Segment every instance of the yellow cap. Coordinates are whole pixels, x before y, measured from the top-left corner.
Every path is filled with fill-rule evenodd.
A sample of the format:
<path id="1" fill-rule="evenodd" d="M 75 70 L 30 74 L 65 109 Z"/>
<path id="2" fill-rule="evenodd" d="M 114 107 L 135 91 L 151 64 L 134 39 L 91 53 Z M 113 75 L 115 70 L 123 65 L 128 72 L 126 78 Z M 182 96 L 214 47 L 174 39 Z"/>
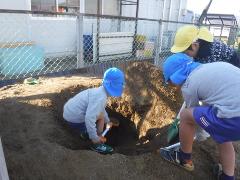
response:
<path id="1" fill-rule="evenodd" d="M 213 42 L 213 36 L 209 30 L 205 27 L 201 27 L 199 30 L 198 39 L 201 39 L 209 42 Z"/>
<path id="2" fill-rule="evenodd" d="M 198 34 L 199 30 L 196 26 L 192 25 L 186 25 L 178 29 L 177 33 L 176 33 L 174 41 L 174 45 L 172 46 L 171 51 L 172 53 L 176 53 L 185 51 L 194 41 L 195 40 L 198 38 Z"/>

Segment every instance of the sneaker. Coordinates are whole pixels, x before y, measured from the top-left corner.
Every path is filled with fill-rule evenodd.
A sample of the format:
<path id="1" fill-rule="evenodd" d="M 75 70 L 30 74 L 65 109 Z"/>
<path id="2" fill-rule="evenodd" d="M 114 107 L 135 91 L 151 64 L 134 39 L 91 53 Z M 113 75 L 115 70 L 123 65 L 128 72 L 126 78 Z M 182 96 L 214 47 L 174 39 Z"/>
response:
<path id="1" fill-rule="evenodd" d="M 221 180 L 221 176 L 223 172 L 222 167 L 222 165 L 218 163 L 219 164 L 214 164 L 213 169 L 213 173 L 216 179 L 217 180 Z"/>
<path id="2" fill-rule="evenodd" d="M 185 160 L 184 162 L 180 162 L 179 155 L 179 151 L 177 150 L 171 150 L 170 148 L 170 150 L 163 148 L 160 149 L 160 154 L 162 157 L 164 159 L 170 162 L 183 168 L 188 171 L 192 171 L 194 170 L 194 166 L 192 162 L 192 160 Z"/>
<path id="3" fill-rule="evenodd" d="M 111 154 L 113 152 L 113 148 L 111 146 L 104 144 L 95 144 L 91 147 L 91 151 L 92 150 L 99 153 L 104 154 Z"/>

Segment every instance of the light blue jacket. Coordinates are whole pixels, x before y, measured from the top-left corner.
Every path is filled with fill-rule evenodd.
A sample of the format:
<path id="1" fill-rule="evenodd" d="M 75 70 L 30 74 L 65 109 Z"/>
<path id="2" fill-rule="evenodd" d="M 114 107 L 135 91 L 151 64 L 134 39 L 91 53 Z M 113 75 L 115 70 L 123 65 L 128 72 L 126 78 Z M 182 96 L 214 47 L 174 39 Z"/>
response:
<path id="1" fill-rule="evenodd" d="M 68 100 L 64 106 L 64 109 L 63 116 L 65 120 L 74 123 L 85 123 L 87 131 L 91 140 L 99 140 L 97 133 L 96 125 L 96 121 L 100 114 L 103 113 L 104 117 L 105 123 L 109 122 L 109 118 L 107 113 L 105 109 L 107 102 L 107 94 L 103 86 L 101 86 L 97 88 L 93 88 L 85 90 L 79 93 L 72 98 Z"/>

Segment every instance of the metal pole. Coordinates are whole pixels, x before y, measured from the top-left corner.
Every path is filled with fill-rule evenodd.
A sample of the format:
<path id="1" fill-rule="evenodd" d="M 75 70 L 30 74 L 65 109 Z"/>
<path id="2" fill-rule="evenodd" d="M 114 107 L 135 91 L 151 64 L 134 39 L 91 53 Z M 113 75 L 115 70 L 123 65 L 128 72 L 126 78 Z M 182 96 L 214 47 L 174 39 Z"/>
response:
<path id="1" fill-rule="evenodd" d="M 170 0 L 169 7 L 169 11 L 168 20 L 172 19 L 171 18 L 172 10 L 172 0 Z"/>
<path id="2" fill-rule="evenodd" d="M 68 0 L 66 0 L 66 12 L 68 12 Z"/>
<path id="3" fill-rule="evenodd" d="M 199 19 L 198 23 L 199 27 L 203 22 L 203 21 L 207 14 L 209 8 L 212 2 L 212 0 L 210 0 L 208 4 L 204 10 L 203 11 Z"/>
<path id="4" fill-rule="evenodd" d="M 80 5 L 79 12 L 81 13 L 85 13 L 85 0 L 80 0 Z"/>
<path id="5" fill-rule="evenodd" d="M 58 0 L 55 0 L 56 6 L 56 12 L 59 12 L 58 6 L 59 6 Z"/>
<path id="6" fill-rule="evenodd" d="M 222 40 L 222 36 L 223 26 L 221 26 L 220 39 L 221 40 Z"/>
<path id="7" fill-rule="evenodd" d="M 101 0 L 101 14 L 102 14 L 106 13 L 104 12 L 105 6 L 104 5 L 105 1 L 103 0 Z"/>
<path id="8" fill-rule="evenodd" d="M 100 27 L 100 20 L 99 16 L 97 18 L 97 28 L 96 39 L 97 43 L 95 44 L 97 44 L 96 47 L 97 45 L 96 50 L 96 59 L 98 63 L 99 61 L 99 41 Z M 100 11 L 101 7 L 101 0 L 98 0 L 97 3 L 97 15 L 101 15 L 99 14 L 101 14 L 101 9 Z"/>
<path id="9" fill-rule="evenodd" d="M 181 13 L 182 0 L 178 0 L 180 1 L 179 4 L 178 19 L 177 17 L 178 21 L 180 21 Z"/>
<path id="10" fill-rule="evenodd" d="M 119 3 L 119 16 L 122 16 L 122 0 L 120 0 Z M 121 30 L 121 19 L 118 20 L 118 24 L 117 31 L 120 32 Z"/>
<path id="11" fill-rule="evenodd" d="M 155 53 L 154 64 L 155 66 L 159 66 L 160 58 L 159 54 L 160 55 L 161 42 L 162 36 L 161 38 L 162 32 L 162 22 L 163 21 L 159 20 L 158 25 L 158 32 L 155 48 Z"/>
<path id="12" fill-rule="evenodd" d="M 122 0 L 120 0 L 120 10 L 119 15 L 122 16 Z"/>
<path id="13" fill-rule="evenodd" d="M 132 48 L 133 46 L 133 50 L 132 53 L 133 57 L 136 57 L 136 38 L 137 34 L 138 20 L 136 19 L 135 22 L 134 38 L 133 44 Z M 136 17 L 137 19 L 138 18 L 139 4 L 139 0 L 137 0 L 136 5 Z"/>
<path id="14" fill-rule="evenodd" d="M 9 177 L 7 168 L 5 159 L 3 150 L 1 138 L 0 139 L 0 179 L 3 180 L 9 180 Z"/>
<path id="15" fill-rule="evenodd" d="M 160 37 L 160 41 L 159 54 L 161 53 L 161 50 L 163 38 L 162 39 L 163 35 L 163 24 L 161 20 L 161 22 Z M 162 17 L 159 19 L 164 19 L 164 17 L 166 10 L 165 12 L 166 4 L 166 0 L 163 0 L 163 6 L 162 10 L 163 8 L 162 13 Z"/>
<path id="16" fill-rule="evenodd" d="M 161 16 L 163 16 L 159 18 L 161 19 L 164 19 L 165 14 L 166 10 L 165 12 L 166 4 L 166 0 L 163 0 L 162 14 Z"/>
<path id="17" fill-rule="evenodd" d="M 83 16 L 82 14 L 78 14 L 77 19 L 77 68 L 81 68 L 84 67 L 84 63 L 83 50 Z"/>
<path id="18" fill-rule="evenodd" d="M 170 0 L 169 4 L 169 8 L 168 21 L 171 19 L 172 9 L 172 0 Z M 169 25 L 167 23 L 166 28 L 168 31 L 169 29 Z"/>

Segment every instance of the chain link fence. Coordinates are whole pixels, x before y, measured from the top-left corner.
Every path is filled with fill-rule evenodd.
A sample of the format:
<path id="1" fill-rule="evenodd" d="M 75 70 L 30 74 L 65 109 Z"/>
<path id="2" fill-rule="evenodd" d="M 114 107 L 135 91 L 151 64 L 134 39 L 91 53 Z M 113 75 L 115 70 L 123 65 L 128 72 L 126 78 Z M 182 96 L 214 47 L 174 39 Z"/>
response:
<path id="1" fill-rule="evenodd" d="M 99 68 L 102 72 L 110 66 L 115 66 L 121 62 L 147 60 L 154 63 L 156 44 L 158 37 L 159 20 L 146 20 L 108 16 L 85 15 L 79 14 L 45 14 L 20 11 L 15 12 L 11 11 L 10 13 L 5 12 L 1 12 L 0 21 L 1 25 L 0 36 L 0 80 L 16 79 L 53 73 L 88 67 L 88 70 Z"/>
<path id="2" fill-rule="evenodd" d="M 32 12 L 28 11 L 0 10 L 0 81 L 45 75 L 45 74 L 63 72 L 84 68 L 90 73 L 101 74 L 108 68 L 114 66 L 126 65 L 130 62 L 139 61 L 147 61 L 152 63 L 161 68 L 163 60 L 170 55 L 170 47 L 172 46 L 174 37 L 177 29 L 187 23 L 165 21 L 153 19 L 135 18 L 104 15 L 78 14 Z"/>
<path id="3" fill-rule="evenodd" d="M 84 16 L 83 25 L 83 66 L 88 68 L 88 72 L 96 74 L 101 74 L 108 68 L 114 66 L 120 66 L 120 64 L 127 64 L 128 62 L 139 61 L 148 61 L 154 63 L 155 53 L 156 47 L 157 35 L 159 24 L 159 20 L 148 20 L 142 19 L 126 18 L 103 16 L 99 17 L 95 16 Z"/>
<path id="4" fill-rule="evenodd" d="M 33 76 L 36 76 L 49 73 L 69 70 L 74 68 L 77 60 L 76 41 L 76 35 L 77 31 L 76 27 L 77 17 L 68 15 L 52 15 L 47 17 L 40 14 L 36 15 L 30 14 L 6 13 L 1 13 L 0 18 L 1 29 L 0 32 L 0 80 L 12 79 L 16 79 Z"/>

